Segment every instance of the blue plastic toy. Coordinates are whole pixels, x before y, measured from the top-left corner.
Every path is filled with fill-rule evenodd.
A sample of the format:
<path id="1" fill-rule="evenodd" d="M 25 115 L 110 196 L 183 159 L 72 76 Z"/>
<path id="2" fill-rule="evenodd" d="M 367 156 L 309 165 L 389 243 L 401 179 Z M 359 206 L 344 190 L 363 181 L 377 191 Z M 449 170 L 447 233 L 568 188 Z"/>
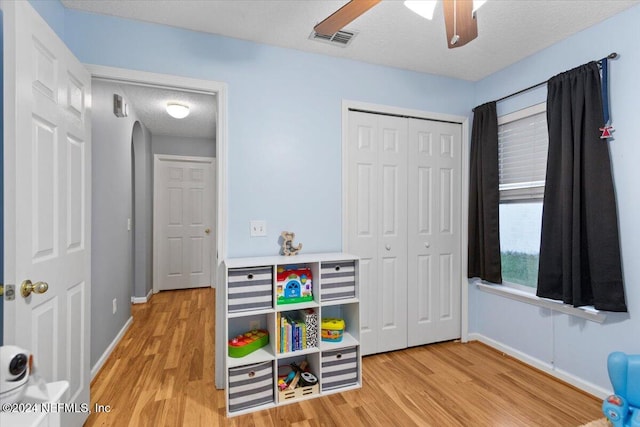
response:
<path id="1" fill-rule="evenodd" d="M 287 304 L 313 301 L 312 286 L 312 273 L 310 268 L 305 267 L 299 268 L 297 266 L 279 267 L 277 274 L 277 287 L 276 291 L 277 297 L 277 304 Z"/>
<path id="2" fill-rule="evenodd" d="M 640 427 L 640 355 L 630 355 L 620 352 L 614 352 L 609 355 L 607 364 L 609 376 L 615 394 L 610 396 L 603 402 L 602 409 L 605 415 L 614 427 Z"/>

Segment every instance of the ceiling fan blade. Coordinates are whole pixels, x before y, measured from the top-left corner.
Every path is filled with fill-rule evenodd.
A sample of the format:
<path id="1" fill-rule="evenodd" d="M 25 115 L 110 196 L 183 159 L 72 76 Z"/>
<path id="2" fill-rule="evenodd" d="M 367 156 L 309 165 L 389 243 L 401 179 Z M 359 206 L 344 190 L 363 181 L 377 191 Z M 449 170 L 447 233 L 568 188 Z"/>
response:
<path id="1" fill-rule="evenodd" d="M 350 1 L 324 20 L 314 27 L 315 32 L 322 35 L 331 36 L 337 32 L 364 13 L 380 2 L 382 0 L 350 0 Z"/>
<path id="2" fill-rule="evenodd" d="M 476 18 L 472 15 L 473 7 L 473 0 L 443 0 L 443 5 L 447 37 L 447 44 L 449 48 L 455 48 L 463 46 L 478 37 L 477 22 Z M 459 37 L 456 43 L 451 43 L 456 33 Z M 455 7 L 456 29 L 454 34 L 454 7 Z"/>

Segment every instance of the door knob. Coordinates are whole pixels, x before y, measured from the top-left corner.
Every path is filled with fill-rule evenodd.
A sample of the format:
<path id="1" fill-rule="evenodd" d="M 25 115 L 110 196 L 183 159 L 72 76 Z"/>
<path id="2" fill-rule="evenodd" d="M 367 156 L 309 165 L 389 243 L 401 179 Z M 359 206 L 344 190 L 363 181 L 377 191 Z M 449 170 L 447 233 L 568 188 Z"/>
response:
<path id="1" fill-rule="evenodd" d="M 428 248 L 430 247 L 430 243 L 429 242 L 425 242 L 424 245 L 427 249 Z"/>
<path id="2" fill-rule="evenodd" d="M 29 280 L 24 280 L 21 285 L 21 293 L 24 298 L 26 298 L 30 296 L 32 292 L 37 294 L 41 294 L 45 293 L 48 289 L 48 284 L 45 282 L 40 281 L 40 282 L 33 283 Z"/>
<path id="3" fill-rule="evenodd" d="M 210 228 L 206 227 L 208 228 L 204 228 L 206 229 L 204 230 L 207 235 L 209 235 L 211 231 Z"/>
<path id="4" fill-rule="evenodd" d="M 389 251 L 391 250 L 391 247 L 388 243 L 385 247 L 386 250 Z"/>

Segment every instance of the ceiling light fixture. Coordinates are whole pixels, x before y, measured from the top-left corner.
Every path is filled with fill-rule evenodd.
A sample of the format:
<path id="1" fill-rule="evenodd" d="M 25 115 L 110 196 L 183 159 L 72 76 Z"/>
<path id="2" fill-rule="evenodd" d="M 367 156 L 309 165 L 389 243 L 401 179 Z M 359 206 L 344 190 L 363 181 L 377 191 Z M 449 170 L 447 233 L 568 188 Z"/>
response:
<path id="1" fill-rule="evenodd" d="M 190 109 L 188 105 L 177 103 L 167 103 L 166 108 L 167 113 L 171 116 L 177 119 L 181 119 L 186 117 L 189 115 Z"/>
<path id="2" fill-rule="evenodd" d="M 473 3 L 472 14 L 476 14 L 474 13 L 488 0 L 473 0 Z"/>
<path id="3" fill-rule="evenodd" d="M 404 3 L 405 6 L 417 14 L 427 19 L 432 20 L 434 13 L 436 5 L 436 0 L 405 0 Z"/>
<path id="4" fill-rule="evenodd" d="M 437 0 L 405 0 L 404 3 L 405 6 L 417 14 L 427 19 L 432 20 L 436 6 Z M 472 14 L 473 14 L 488 0 L 473 0 L 473 5 Z"/>

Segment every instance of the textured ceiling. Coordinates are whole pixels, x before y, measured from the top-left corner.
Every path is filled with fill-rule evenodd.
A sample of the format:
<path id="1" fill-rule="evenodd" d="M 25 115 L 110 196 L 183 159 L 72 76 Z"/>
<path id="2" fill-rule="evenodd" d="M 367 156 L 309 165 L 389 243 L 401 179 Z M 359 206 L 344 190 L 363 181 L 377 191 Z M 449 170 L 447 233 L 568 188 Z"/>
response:
<path id="1" fill-rule="evenodd" d="M 163 24 L 306 51 L 353 59 L 378 64 L 475 81 L 483 78 L 536 52 L 634 5 L 640 4 L 640 0 L 490 0 L 477 12 L 479 37 L 465 46 L 454 49 L 447 48 L 441 1 L 437 6 L 433 21 L 425 20 L 404 7 L 401 0 L 385 0 L 346 27 L 360 32 L 347 48 L 332 46 L 308 39 L 314 25 L 342 6 L 347 1 L 309 0 L 166 0 L 160 1 L 138 0 L 61 0 L 66 7 Z M 610 52 L 600 52 L 604 56 Z"/>
<path id="2" fill-rule="evenodd" d="M 125 99 L 141 121 L 153 135 L 165 135 L 196 138 L 203 138 L 215 140 L 216 104 L 214 95 L 180 91 L 154 87 L 129 84 L 120 84 Z M 190 106 L 190 113 L 185 119 L 176 119 L 168 115 L 165 108 L 167 103 L 171 101 L 185 104 Z"/>

